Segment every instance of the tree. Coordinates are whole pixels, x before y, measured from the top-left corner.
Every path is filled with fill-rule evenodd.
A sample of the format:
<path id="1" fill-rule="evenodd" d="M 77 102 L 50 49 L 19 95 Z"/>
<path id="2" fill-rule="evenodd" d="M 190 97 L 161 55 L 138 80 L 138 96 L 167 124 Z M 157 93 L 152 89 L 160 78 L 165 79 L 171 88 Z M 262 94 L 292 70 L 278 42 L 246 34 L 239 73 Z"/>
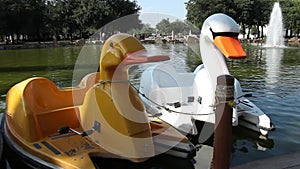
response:
<path id="1" fill-rule="evenodd" d="M 298 37 L 300 33 L 300 4 L 298 0 L 290 0 L 288 1 L 284 1 L 280 2 L 280 6 L 281 5 L 284 18 L 284 23 L 286 30 L 286 36 L 290 36 L 290 37 L 293 36 L 293 33 L 295 30 Z M 288 35 L 288 32 L 290 32 L 290 34 Z"/>
<path id="2" fill-rule="evenodd" d="M 0 25 L 0 35 L 1 35 L 0 39 L 4 40 L 5 39 L 4 35 L 8 34 L 7 29 L 8 31 L 7 26 L 7 19 L 6 19 L 8 12 L 8 8 L 7 10 L 6 4 L 7 2 L 3 0 L 1 0 L 0 3 L 0 22 L 1 20 Z"/>
<path id="3" fill-rule="evenodd" d="M 5 19 L 4 21 L 6 25 L 6 33 L 11 36 L 14 37 L 14 34 L 16 34 L 17 38 L 17 43 L 19 39 L 19 37 L 20 33 L 21 34 L 25 24 L 26 24 L 27 17 L 28 13 L 25 2 L 24 0 L 16 0 L 15 2 L 7 0 L 4 0 L 4 5 L 6 6 L 5 15 Z M 14 38 L 11 39 L 13 44 L 15 43 Z M 11 19 L 6 19 L 9 18 Z"/>
<path id="4" fill-rule="evenodd" d="M 124 16 L 137 13 L 140 9 L 136 2 L 131 0 L 55 0 L 0 0 L 0 17 L 1 21 L 0 26 L 0 33 L 3 37 L 7 36 L 16 37 L 17 43 L 21 34 L 28 40 L 36 40 L 40 41 L 49 39 L 51 37 L 60 37 L 72 40 L 75 38 L 86 38 L 100 28 L 108 23 Z M 135 26 L 141 26 L 141 22 L 138 18 L 138 15 L 133 15 L 131 22 Z M 132 25 L 128 25 L 126 22 L 121 24 L 123 30 L 129 29 Z"/>
<path id="5" fill-rule="evenodd" d="M 141 33 L 145 34 L 154 33 L 156 32 L 156 29 L 151 27 L 151 25 L 150 24 L 146 24 L 142 27 L 141 32 Z"/>
<path id="6" fill-rule="evenodd" d="M 236 19 L 236 12 L 233 0 L 216 0 L 212 1 L 202 0 L 190 0 L 186 3 L 187 15 L 187 20 L 194 24 L 199 28 L 203 27 L 202 26 L 203 21 L 204 22 L 206 18 L 213 14 L 218 13 L 224 13 Z"/>
<path id="7" fill-rule="evenodd" d="M 272 12 L 273 3 L 269 2 L 271 1 L 259 0 L 255 0 L 254 3 L 253 9 L 251 13 L 253 18 L 250 20 L 253 20 L 253 25 L 256 26 L 258 36 L 263 35 L 263 31 L 261 34 L 259 31 L 259 27 L 261 27 L 262 32 L 263 30 L 263 26 L 267 25 L 269 21 L 271 10 Z"/>
<path id="8" fill-rule="evenodd" d="M 182 33 L 187 34 L 189 32 L 188 25 L 185 23 L 179 20 L 177 20 L 175 21 L 170 24 L 171 28 L 174 32 L 175 34 Z"/>
<path id="9" fill-rule="evenodd" d="M 102 13 L 101 19 L 102 18 L 101 22 L 97 22 L 97 27 L 99 28 L 107 24 L 108 23 L 124 16 L 130 15 L 136 13 L 141 9 L 139 8 L 141 7 L 137 6 L 136 1 L 124 0 L 107 0 L 103 2 L 103 6 L 97 11 Z"/>
<path id="10" fill-rule="evenodd" d="M 226 1 L 220 0 L 213 1 L 199 0 L 190 0 L 186 3 L 187 15 L 187 19 L 196 25 L 201 28 L 202 24 L 206 18 L 215 13 L 224 13 L 230 16 L 238 22 L 241 26 L 241 33 L 244 34 L 246 33 L 246 29 L 248 29 L 248 39 L 249 37 L 251 28 L 255 25 L 258 35 L 263 35 L 258 31 L 262 30 L 263 32 L 263 27 L 268 23 L 270 14 L 272 7 L 272 1 L 258 0 L 224 0 Z M 290 1 L 295 1 L 293 0 L 287 0 Z"/>
<path id="11" fill-rule="evenodd" d="M 237 18 L 237 23 L 238 21 L 241 25 L 241 32 L 244 36 L 246 33 L 246 29 L 247 25 L 252 25 L 254 24 L 253 20 L 249 19 L 251 16 L 253 12 L 252 13 L 254 6 L 254 0 L 234 0 L 234 2 L 236 5 L 236 13 L 238 17 Z"/>
<path id="12" fill-rule="evenodd" d="M 171 24 L 169 20 L 169 18 L 161 20 L 158 24 L 157 22 L 156 29 L 162 34 L 166 34 L 164 35 L 169 34 L 172 32 Z"/>
<path id="13" fill-rule="evenodd" d="M 55 40 L 61 35 L 63 34 L 64 22 L 63 17 L 62 19 L 61 13 L 63 6 L 58 3 L 62 3 L 61 2 L 57 0 L 47 1 L 45 16 L 45 28 L 46 26 L 49 32 Z"/>
<path id="14" fill-rule="evenodd" d="M 37 0 L 33 1 L 27 1 L 28 3 L 26 4 L 27 14 L 26 23 L 27 21 L 25 28 L 26 29 L 23 33 L 23 34 L 27 34 L 29 36 L 36 37 L 34 38 L 38 40 L 38 42 L 41 42 L 41 38 L 45 36 L 46 32 L 45 20 L 45 16 L 46 4 L 44 0 Z"/>
<path id="15" fill-rule="evenodd" d="M 44 0 L 26 1 L 28 0 L 13 0 L 15 1 L 7 0 L 0 0 L 0 5 L 2 9 L 1 8 L 0 17 L 2 22 L 1 27 L 0 29 L 2 34 L 14 37 L 16 36 L 16 39 L 18 43 L 20 39 L 20 35 L 25 35 L 29 36 L 34 34 L 39 41 L 40 37 L 41 29 L 43 29 L 44 21 L 44 10 L 46 5 Z M 12 43 L 15 43 L 14 38 L 12 39 Z"/>

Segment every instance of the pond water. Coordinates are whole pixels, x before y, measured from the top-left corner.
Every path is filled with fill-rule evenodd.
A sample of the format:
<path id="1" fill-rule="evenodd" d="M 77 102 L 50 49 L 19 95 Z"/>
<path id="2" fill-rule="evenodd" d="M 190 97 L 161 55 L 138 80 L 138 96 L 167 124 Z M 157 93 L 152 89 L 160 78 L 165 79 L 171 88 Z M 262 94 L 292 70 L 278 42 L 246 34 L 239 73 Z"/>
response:
<path id="1" fill-rule="evenodd" d="M 244 45 L 249 58 L 244 60 L 234 61 L 228 61 L 228 67 L 230 71 L 240 82 L 244 91 L 248 93 L 252 93 L 254 97 L 248 98 L 265 112 L 271 119 L 276 126 L 276 130 L 270 133 L 267 138 L 261 137 L 258 133 L 252 132 L 243 128 L 234 128 L 232 148 L 232 158 L 231 165 L 234 166 L 239 164 L 290 152 L 300 150 L 300 92 L 299 88 L 300 84 L 300 48 L 287 47 L 285 48 L 265 48 L 260 46 Z M 0 50 L 0 110 L 4 112 L 6 93 L 11 86 L 27 78 L 37 76 L 47 77 L 61 87 L 69 86 L 74 84 L 73 69 L 78 57 L 80 50 L 84 54 L 81 47 L 66 47 L 62 48 L 33 49 L 19 50 Z M 151 53 L 160 53 L 169 54 L 171 58 L 170 63 L 174 65 L 178 71 L 193 71 L 200 62 L 199 58 L 195 57 L 187 57 L 187 46 L 182 44 L 161 44 L 159 45 L 145 45 L 146 49 Z M 145 66 L 134 66 L 131 70 L 131 79 L 135 85 L 139 85 L 140 74 L 145 68 Z M 92 55 L 98 57 L 99 50 Z M 86 72 L 93 70 L 87 68 Z"/>

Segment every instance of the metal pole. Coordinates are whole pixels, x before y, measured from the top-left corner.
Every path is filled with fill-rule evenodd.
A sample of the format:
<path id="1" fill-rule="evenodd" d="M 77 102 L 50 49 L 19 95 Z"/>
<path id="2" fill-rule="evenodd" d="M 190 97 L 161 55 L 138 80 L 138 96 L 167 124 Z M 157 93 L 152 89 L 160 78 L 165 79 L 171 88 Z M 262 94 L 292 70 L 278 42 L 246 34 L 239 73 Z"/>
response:
<path id="1" fill-rule="evenodd" d="M 215 123 L 214 141 L 213 164 L 213 169 L 230 169 L 230 160 L 232 141 L 232 107 L 234 104 L 233 100 L 234 98 L 234 78 L 229 75 L 222 75 L 217 78 L 216 96 L 216 100 Z"/>

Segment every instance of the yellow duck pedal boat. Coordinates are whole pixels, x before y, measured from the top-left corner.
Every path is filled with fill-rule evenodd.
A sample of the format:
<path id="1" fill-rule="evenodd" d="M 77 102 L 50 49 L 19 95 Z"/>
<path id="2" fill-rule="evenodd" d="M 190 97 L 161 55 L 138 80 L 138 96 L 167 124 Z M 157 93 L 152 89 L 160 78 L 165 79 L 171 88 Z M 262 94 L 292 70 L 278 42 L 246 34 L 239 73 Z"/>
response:
<path id="1" fill-rule="evenodd" d="M 169 56 L 149 56 L 139 41 L 127 34 L 116 34 L 109 38 L 102 47 L 100 59 L 100 72 L 92 73 L 85 76 L 79 86 L 72 88 L 60 89 L 50 80 L 40 77 L 36 77 L 25 80 L 12 87 L 7 94 L 7 106 L 1 129 L 6 143 L 9 147 L 35 168 L 52 168 L 89 169 L 96 168 L 91 158 L 98 157 L 127 159 L 133 162 L 142 162 L 158 154 L 167 153 L 186 158 L 191 158 L 195 156 L 195 148 L 184 135 L 166 123 L 158 119 L 148 117 L 143 104 L 134 88 L 130 85 L 128 74 L 128 65 L 168 60 Z"/>

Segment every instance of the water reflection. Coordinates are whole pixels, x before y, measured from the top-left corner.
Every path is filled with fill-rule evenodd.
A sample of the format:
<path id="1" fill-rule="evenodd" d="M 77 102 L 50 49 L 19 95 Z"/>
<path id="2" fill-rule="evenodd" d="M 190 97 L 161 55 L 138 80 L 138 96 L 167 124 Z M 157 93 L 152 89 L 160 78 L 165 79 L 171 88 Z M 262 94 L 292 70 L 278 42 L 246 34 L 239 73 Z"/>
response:
<path id="1" fill-rule="evenodd" d="M 194 71 L 198 65 L 199 65 L 203 62 L 202 61 L 200 53 L 199 37 L 198 39 L 198 37 L 194 35 L 189 35 L 187 39 L 187 52 L 186 63 L 188 66 L 190 70 L 190 71 Z"/>
<path id="2" fill-rule="evenodd" d="M 273 151 L 274 151 L 275 145 L 275 140 L 271 138 L 263 136 L 257 133 L 246 129 L 242 127 L 235 127 L 233 130 L 233 135 L 232 154 L 232 158 L 231 165 L 234 166 L 248 162 L 265 158 Z"/>
<path id="3" fill-rule="evenodd" d="M 274 146 L 274 140 L 265 136 L 261 135 L 260 133 L 254 132 L 250 130 L 246 129 L 242 127 L 235 127 L 233 130 L 234 133 L 233 138 L 233 152 L 238 151 L 240 151 L 244 153 L 248 153 L 249 152 L 248 147 L 254 148 L 257 150 L 262 151 L 266 151 L 273 148 Z M 246 141 L 252 144 L 249 145 L 243 144 L 240 143 L 244 141 Z"/>
<path id="4" fill-rule="evenodd" d="M 104 159 L 92 159 L 96 162 L 94 163 L 98 168 L 105 169 L 195 169 L 194 165 L 192 160 L 185 159 L 164 155 L 159 155 L 157 156 L 152 158 L 144 162 L 140 163 L 134 163 L 130 162 L 127 160 Z"/>
<path id="5" fill-rule="evenodd" d="M 265 56 L 266 60 L 266 74 L 265 79 L 266 85 L 267 85 L 272 88 L 273 87 L 275 86 L 278 81 L 278 77 L 280 76 L 281 68 L 281 61 L 283 56 L 283 52 L 284 52 L 282 48 L 267 48 L 265 52 L 266 52 Z"/>
<path id="6" fill-rule="evenodd" d="M 91 157 L 92 160 L 94 164 L 97 169 L 195 169 L 194 162 L 193 160 L 180 158 L 162 154 L 149 159 L 147 161 L 139 163 L 134 163 L 128 160 L 117 159 L 105 158 L 99 158 Z M 0 166 L 1 168 L 14 169 L 33 169 L 26 166 L 24 161 L 18 158 L 14 158 L 18 155 L 13 152 L 7 149 L 4 149 L 5 156 L 7 161 L 1 161 Z"/>

